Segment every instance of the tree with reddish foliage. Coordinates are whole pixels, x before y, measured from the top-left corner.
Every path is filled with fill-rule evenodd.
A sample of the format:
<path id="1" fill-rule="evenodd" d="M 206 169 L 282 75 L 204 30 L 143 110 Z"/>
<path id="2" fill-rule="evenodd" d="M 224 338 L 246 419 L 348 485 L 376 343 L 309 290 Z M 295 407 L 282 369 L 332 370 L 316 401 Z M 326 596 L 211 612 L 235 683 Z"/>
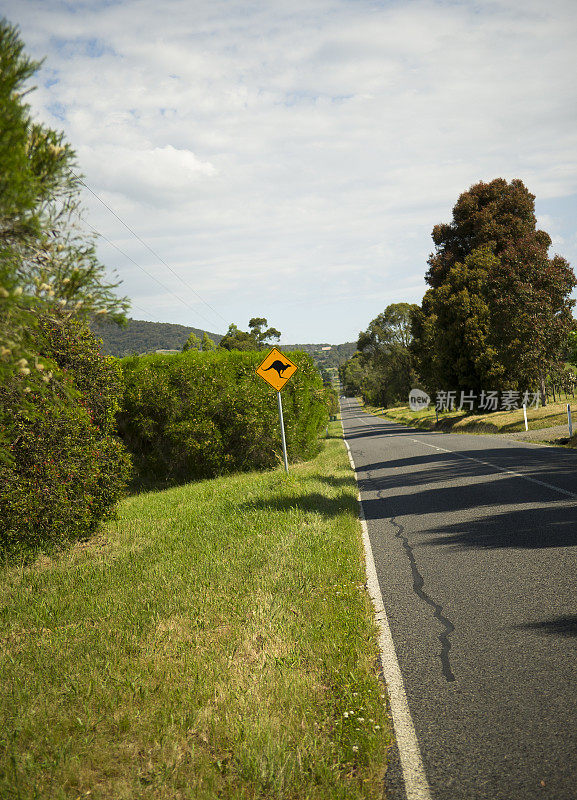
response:
<path id="1" fill-rule="evenodd" d="M 421 307 L 413 315 L 413 351 L 417 357 L 423 380 L 430 390 L 441 388 L 467 390 L 518 388 L 524 390 L 538 385 L 544 397 L 545 376 L 561 358 L 568 334 L 574 325 L 571 309 L 575 302 L 568 297 L 577 282 L 569 263 L 559 255 L 549 258 L 550 236 L 536 227 L 533 196 L 519 179 L 508 182 L 500 178 L 487 183 L 480 182 L 461 195 L 453 210 L 452 223 L 435 225 L 432 235 L 436 250 L 429 258 L 426 280 L 429 285 Z"/>

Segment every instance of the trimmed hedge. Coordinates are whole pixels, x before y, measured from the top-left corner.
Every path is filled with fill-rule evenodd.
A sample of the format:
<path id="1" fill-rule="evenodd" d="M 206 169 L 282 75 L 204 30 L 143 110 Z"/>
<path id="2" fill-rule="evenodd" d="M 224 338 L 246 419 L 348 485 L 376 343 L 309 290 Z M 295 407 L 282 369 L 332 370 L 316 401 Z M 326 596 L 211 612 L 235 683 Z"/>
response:
<path id="1" fill-rule="evenodd" d="M 179 482 L 196 478 L 204 478 L 235 471 L 270 468 L 283 461 L 276 392 L 254 373 L 265 354 L 259 351 L 217 351 L 211 352 L 189 351 L 181 354 L 136 356 L 121 360 L 126 386 L 122 411 L 118 417 L 119 431 L 144 481 Z M 326 424 L 328 415 L 326 393 L 319 374 L 310 356 L 300 351 L 287 354 L 298 366 L 298 370 L 282 391 L 283 410 L 288 454 L 291 460 L 312 458 L 318 451 L 318 435 Z"/>
<path id="2" fill-rule="evenodd" d="M 54 365 L 54 377 L 44 391 L 33 390 L 27 396 L 29 401 L 23 406 L 21 388 L 14 382 L 0 386 L 0 400 L 11 421 L 7 457 L 0 464 L 0 550 L 10 554 L 40 547 L 62 545 L 89 536 L 110 513 L 125 487 L 131 472 L 130 459 L 124 447 L 115 435 L 115 416 L 122 393 L 122 373 L 115 358 L 101 356 L 98 340 L 80 324 L 70 320 L 41 320 L 38 333 L 39 352 Z"/>

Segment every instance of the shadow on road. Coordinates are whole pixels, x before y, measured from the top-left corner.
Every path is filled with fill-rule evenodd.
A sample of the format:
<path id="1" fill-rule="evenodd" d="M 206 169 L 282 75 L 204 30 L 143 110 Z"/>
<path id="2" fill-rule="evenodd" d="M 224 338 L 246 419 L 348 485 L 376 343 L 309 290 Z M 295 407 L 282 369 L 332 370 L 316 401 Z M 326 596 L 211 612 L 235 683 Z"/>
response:
<path id="1" fill-rule="evenodd" d="M 534 630 L 543 635 L 554 635 L 564 637 L 577 637 L 577 615 L 567 615 L 539 622 L 524 624 L 516 627 L 521 630 L 525 629 Z"/>
<path id="2" fill-rule="evenodd" d="M 381 421 L 376 420 L 374 423 L 368 423 L 360 424 L 356 427 L 347 430 L 346 438 L 349 440 L 360 438 L 367 436 L 378 436 L 385 437 L 391 435 L 399 436 L 408 435 L 425 435 L 435 437 L 442 437 L 446 435 L 443 431 L 426 430 L 419 428 L 413 428 L 396 423 L 392 423 L 385 420 Z"/>
<path id="3" fill-rule="evenodd" d="M 447 452 L 426 450 L 418 455 L 387 458 L 386 437 L 380 450 L 384 459 L 360 465 L 357 474 L 360 489 L 364 496 L 363 507 L 368 520 L 415 517 L 421 515 L 426 517 L 426 527 L 419 530 L 419 546 L 448 546 L 464 548 L 545 548 L 577 546 L 577 517 L 574 498 L 551 487 L 577 494 L 577 453 L 510 445 L 491 446 L 491 439 L 484 439 L 490 446 L 467 449 L 471 440 L 461 449 L 456 445 L 454 435 L 447 443 Z M 400 450 L 392 444 L 408 434 L 413 438 L 426 435 L 429 442 L 431 432 L 406 428 L 394 423 L 378 422 L 347 433 L 347 439 L 391 435 L 391 454 Z"/>
<path id="4" fill-rule="evenodd" d="M 466 548 L 489 548 L 536 549 L 570 547 L 577 547 L 577 527 L 574 507 L 566 505 L 552 508 L 535 508 L 516 510 L 486 516 L 476 520 L 425 530 L 424 535 L 440 534 L 421 543 L 426 546 L 439 545 Z"/>

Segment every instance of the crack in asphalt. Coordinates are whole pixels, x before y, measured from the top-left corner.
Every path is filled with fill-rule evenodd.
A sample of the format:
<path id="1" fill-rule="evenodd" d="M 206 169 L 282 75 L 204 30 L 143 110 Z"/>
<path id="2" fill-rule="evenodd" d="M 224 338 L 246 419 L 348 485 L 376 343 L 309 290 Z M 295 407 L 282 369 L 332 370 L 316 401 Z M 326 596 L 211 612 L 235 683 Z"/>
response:
<path id="1" fill-rule="evenodd" d="M 403 526 L 395 521 L 395 517 L 390 517 L 389 521 L 397 530 L 395 535 L 401 542 L 410 563 L 413 581 L 413 590 L 419 598 L 433 609 L 433 617 L 439 621 L 444 628 L 443 632 L 438 637 L 441 644 L 441 651 L 439 655 L 441 663 L 442 673 L 448 683 L 456 680 L 450 664 L 449 654 L 451 647 L 450 634 L 454 632 L 455 626 L 443 613 L 443 606 L 435 602 L 424 590 L 424 579 L 419 571 L 413 548 L 405 534 Z M 368 469 L 366 472 L 369 482 L 375 486 L 377 497 L 384 502 L 386 498 L 382 496 L 382 489 L 379 489 L 375 478 L 372 477 L 371 473 Z"/>
<path id="2" fill-rule="evenodd" d="M 451 647 L 450 635 L 455 631 L 455 626 L 443 613 L 443 606 L 436 602 L 424 590 L 424 579 L 419 570 L 413 548 L 405 534 L 404 527 L 396 521 L 395 516 L 388 519 L 393 527 L 397 529 L 395 536 L 400 540 L 410 563 L 413 582 L 413 590 L 420 599 L 433 609 L 433 617 L 439 621 L 444 629 L 438 637 L 441 644 L 441 650 L 439 656 L 441 663 L 442 674 L 448 682 L 454 682 L 456 679 L 451 667 L 449 655 Z M 370 470 L 365 470 L 369 483 L 373 484 L 377 497 L 383 501 L 387 499 L 381 495 L 383 490 L 379 488 L 376 480 L 372 475 Z M 364 454 L 362 450 L 357 450 L 355 454 L 357 457 Z"/>
<path id="3" fill-rule="evenodd" d="M 441 643 L 440 659 L 442 667 L 442 673 L 448 682 L 455 681 L 455 676 L 452 671 L 449 656 L 449 652 L 451 648 L 450 635 L 455 629 L 454 625 L 443 613 L 443 607 L 432 599 L 424 590 L 424 580 L 419 571 L 413 549 L 404 533 L 404 528 L 391 517 L 390 522 L 397 530 L 396 537 L 400 539 L 410 562 L 413 580 L 413 589 L 417 596 L 434 610 L 433 617 L 443 625 L 445 630 L 438 637 Z"/>

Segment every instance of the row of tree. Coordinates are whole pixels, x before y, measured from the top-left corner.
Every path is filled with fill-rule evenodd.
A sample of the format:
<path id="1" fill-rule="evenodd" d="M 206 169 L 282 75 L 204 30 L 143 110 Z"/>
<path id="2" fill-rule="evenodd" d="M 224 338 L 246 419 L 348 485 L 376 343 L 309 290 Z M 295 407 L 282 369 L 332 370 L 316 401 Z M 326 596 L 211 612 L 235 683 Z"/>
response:
<path id="1" fill-rule="evenodd" d="M 358 352 L 341 369 L 341 379 L 348 393 L 361 393 L 370 403 L 385 405 L 406 399 L 411 388 L 418 386 L 432 394 L 440 390 L 478 394 L 482 391 L 539 390 L 545 400 L 547 380 L 562 374 L 564 361 L 576 349 L 572 310 L 575 301 L 569 297 L 577 282 L 569 263 L 559 255 L 548 256 L 552 238 L 536 226 L 533 196 L 519 179 L 509 182 L 500 178 L 487 183 L 480 182 L 462 194 L 454 207 L 452 222 L 435 226 L 432 233 L 435 251 L 430 255 L 425 279 L 429 287 L 420 306 L 404 303 L 389 305 L 358 338 Z"/>

